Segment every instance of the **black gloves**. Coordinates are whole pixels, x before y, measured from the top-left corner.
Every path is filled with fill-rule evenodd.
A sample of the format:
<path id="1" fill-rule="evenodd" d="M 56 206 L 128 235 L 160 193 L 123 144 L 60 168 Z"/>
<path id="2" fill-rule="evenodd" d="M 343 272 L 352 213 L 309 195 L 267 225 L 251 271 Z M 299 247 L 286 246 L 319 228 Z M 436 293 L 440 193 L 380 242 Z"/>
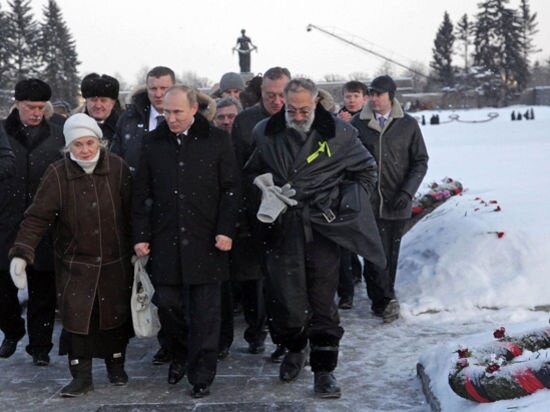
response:
<path id="1" fill-rule="evenodd" d="M 412 198 L 407 192 L 401 191 L 395 195 L 391 202 L 391 206 L 393 210 L 397 211 L 405 209 L 409 204 L 409 203 Z"/>

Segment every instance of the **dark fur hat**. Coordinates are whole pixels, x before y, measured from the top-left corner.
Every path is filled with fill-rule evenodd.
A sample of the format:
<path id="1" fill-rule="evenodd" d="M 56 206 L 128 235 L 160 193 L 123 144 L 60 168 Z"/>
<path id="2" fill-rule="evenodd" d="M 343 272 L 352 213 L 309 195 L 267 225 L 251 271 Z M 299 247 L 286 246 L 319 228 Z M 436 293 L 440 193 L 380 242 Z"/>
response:
<path id="1" fill-rule="evenodd" d="M 81 90 L 83 98 L 98 97 L 108 97 L 115 100 L 118 99 L 119 89 L 119 81 L 113 77 L 104 74 L 100 76 L 98 73 L 91 73 L 84 77 L 81 84 Z"/>
<path id="2" fill-rule="evenodd" d="M 52 92 L 50 86 L 43 81 L 35 78 L 25 79 L 18 82 L 15 87 L 15 91 L 14 96 L 16 101 L 23 101 L 27 100 L 32 101 L 48 101 L 51 97 Z"/>

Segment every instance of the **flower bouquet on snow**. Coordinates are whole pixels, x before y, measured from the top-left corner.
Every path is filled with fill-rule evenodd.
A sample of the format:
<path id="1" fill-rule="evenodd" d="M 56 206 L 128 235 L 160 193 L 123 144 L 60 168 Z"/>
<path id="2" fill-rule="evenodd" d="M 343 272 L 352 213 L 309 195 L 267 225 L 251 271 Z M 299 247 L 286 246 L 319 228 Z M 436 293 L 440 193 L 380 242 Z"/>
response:
<path id="1" fill-rule="evenodd" d="M 421 213 L 426 209 L 433 208 L 436 204 L 441 203 L 453 196 L 463 192 L 463 187 L 462 183 L 449 177 L 445 177 L 439 182 L 433 182 L 428 185 L 429 189 L 426 193 L 419 194 L 414 197 L 412 210 L 413 216 Z"/>

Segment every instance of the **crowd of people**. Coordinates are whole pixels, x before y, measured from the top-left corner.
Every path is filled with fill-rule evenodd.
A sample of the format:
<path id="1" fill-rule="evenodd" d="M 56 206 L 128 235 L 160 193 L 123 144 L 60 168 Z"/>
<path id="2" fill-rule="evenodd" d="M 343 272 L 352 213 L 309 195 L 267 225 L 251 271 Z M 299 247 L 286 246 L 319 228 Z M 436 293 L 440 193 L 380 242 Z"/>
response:
<path id="1" fill-rule="evenodd" d="M 154 300 L 162 327 L 157 336 L 159 347 L 152 360 L 155 365 L 168 364 L 168 384 L 176 384 L 187 376 L 192 398 L 208 396 L 219 361 L 227 358 L 234 338 L 234 308 L 241 307 L 246 324 L 244 335 L 250 354 L 265 353 L 268 334 L 276 347 L 269 359 L 280 364 L 279 380 L 286 382 L 296 381 L 308 360 L 314 375 L 313 391 L 320 398 L 339 398 L 342 392 L 334 373 L 338 363 L 339 344 L 344 332 L 337 311 L 353 309 L 354 286 L 364 278 L 373 313 L 387 323 L 398 319 L 400 307 L 394 288 L 402 230 L 411 215 L 412 199 L 427 171 L 428 155 L 417 120 L 405 113 L 395 96 L 396 83 L 387 75 L 377 77 L 368 85 L 354 80 L 343 85 L 343 107 L 337 111 L 333 97 L 307 78 L 293 78 L 285 67 L 273 67 L 245 83 L 240 73 L 225 73 L 211 95 L 178 83 L 171 68 L 160 66 L 151 69 L 124 109 L 119 103 L 119 84 L 115 77 L 93 73 L 82 78 L 81 89 L 84 105 L 73 110 L 60 102 L 49 103 L 52 93 L 48 84 L 36 78 L 20 80 L 14 88 L 14 106 L 0 127 L 0 328 L 4 335 L 0 350 L 0 358 L 8 358 L 15 353 L 19 341 L 28 333 L 27 350 L 36 366 L 49 366 L 56 308 L 62 323 L 58 353 L 67 356 L 72 381 L 60 391 L 63 397 L 77 397 L 93 390 L 92 358 L 104 359 L 110 384 L 125 385 L 129 378 L 125 370 L 126 349 L 133 335 L 130 302 L 132 287 L 132 255 L 149 256 L 147 270 L 155 288 Z M 26 328 L 17 290 L 28 288 Z"/>

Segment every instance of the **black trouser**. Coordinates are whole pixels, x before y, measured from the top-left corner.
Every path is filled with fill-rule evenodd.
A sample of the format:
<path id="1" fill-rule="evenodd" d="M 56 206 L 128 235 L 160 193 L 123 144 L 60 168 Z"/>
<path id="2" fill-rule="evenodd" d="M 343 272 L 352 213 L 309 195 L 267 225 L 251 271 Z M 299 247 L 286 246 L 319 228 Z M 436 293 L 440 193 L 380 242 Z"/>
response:
<path id="1" fill-rule="evenodd" d="M 266 315 L 264 293 L 263 287 L 264 287 L 262 279 L 255 279 L 240 282 L 242 293 L 242 302 L 244 315 L 247 326 L 244 332 L 244 338 L 249 343 L 259 343 L 264 342 L 267 335 L 266 326 Z"/>
<path id="2" fill-rule="evenodd" d="M 234 330 L 233 297 L 233 288 L 232 281 L 224 281 L 221 285 L 221 323 L 220 330 L 219 349 L 221 350 L 226 348 L 230 348 L 234 339 Z"/>
<path id="3" fill-rule="evenodd" d="M 231 254 L 231 271 L 234 284 L 240 292 L 240 301 L 242 304 L 244 316 L 247 326 L 244 333 L 245 340 L 249 343 L 263 343 L 267 335 L 266 328 L 266 311 L 265 307 L 263 275 L 261 264 L 261 249 L 258 242 L 252 236 L 244 236 L 236 238 Z"/>
<path id="4" fill-rule="evenodd" d="M 266 262 L 266 290 L 269 314 L 272 318 L 271 326 L 274 339 L 292 351 L 300 351 L 305 347 L 309 338 L 312 345 L 325 342 L 331 342 L 331 346 L 337 347 L 338 343 L 344 332 L 340 324 L 337 306 L 334 300 L 338 284 L 340 261 L 340 249 L 335 243 L 313 231 L 313 241 L 305 243 L 303 224 L 297 213 L 288 213 L 283 216 L 285 219 L 284 230 L 279 231 L 277 238 L 267 245 Z"/>
<path id="5" fill-rule="evenodd" d="M 378 219 L 376 221 L 384 250 L 386 255 L 387 265 L 385 268 L 373 264 L 365 260 L 365 280 L 367 284 L 367 293 L 373 304 L 373 307 L 383 307 L 391 299 L 395 299 L 395 293 L 394 288 L 401 240 L 406 222 L 406 220 L 390 220 Z"/>
<path id="6" fill-rule="evenodd" d="M 39 353 L 49 353 L 52 347 L 52 337 L 55 318 L 56 298 L 55 273 L 51 271 L 37 271 L 31 266 L 26 267 L 28 287 L 27 318 L 27 329 L 30 341 L 25 350 L 30 354 Z M 0 277 L 0 328 L 7 337 L 15 339 L 21 338 L 24 334 L 24 322 L 21 316 L 21 308 L 17 296 L 17 289 L 14 285 L 8 272 L 2 271 Z"/>
<path id="7" fill-rule="evenodd" d="M 15 286 L 8 271 L 0 271 L 0 329 L 8 339 L 17 340 L 24 336 L 25 332 L 25 323 L 21 315 L 21 307 L 18 298 L 18 290 Z"/>
<path id="8" fill-rule="evenodd" d="M 168 350 L 175 361 L 187 364 L 188 381 L 193 385 L 203 384 L 211 385 L 216 373 L 220 328 L 220 322 L 221 286 L 219 282 L 198 285 L 156 286 L 154 300 L 159 310 L 159 317 L 164 330 Z"/>
<path id="9" fill-rule="evenodd" d="M 355 278 L 361 278 L 362 270 L 361 264 L 357 255 L 342 248 L 341 250 L 338 292 L 338 296 L 342 298 L 349 298 L 353 299 L 354 295 Z"/>

